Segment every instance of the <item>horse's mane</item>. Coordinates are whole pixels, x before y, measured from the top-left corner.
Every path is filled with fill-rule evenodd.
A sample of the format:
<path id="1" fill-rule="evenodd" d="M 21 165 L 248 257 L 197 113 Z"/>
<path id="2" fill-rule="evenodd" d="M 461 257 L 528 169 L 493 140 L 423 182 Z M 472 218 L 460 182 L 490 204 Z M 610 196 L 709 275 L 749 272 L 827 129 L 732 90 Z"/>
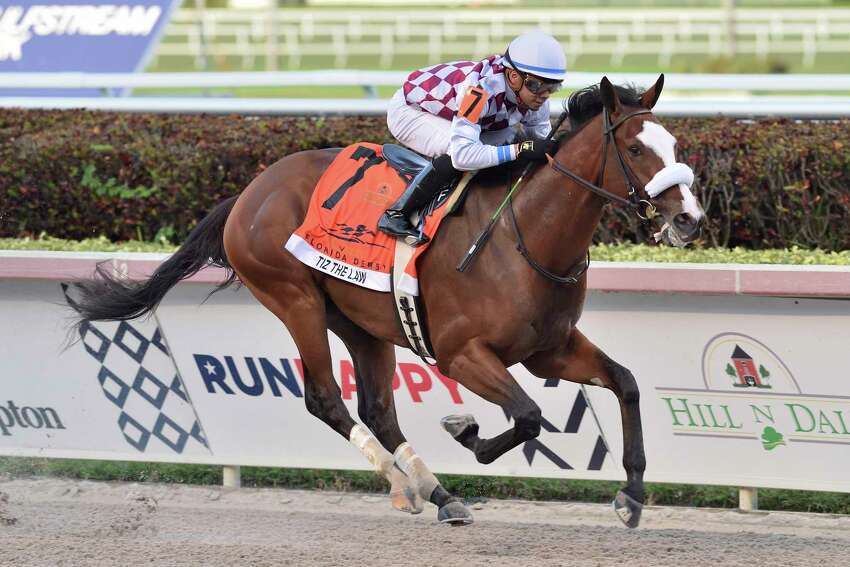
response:
<path id="1" fill-rule="evenodd" d="M 569 121 L 569 129 L 557 134 L 556 139 L 560 144 L 576 133 L 588 122 L 602 111 L 603 106 L 600 88 L 599 84 L 594 84 L 574 92 L 568 97 L 567 110 Z M 633 85 L 613 85 L 621 103 L 625 106 L 641 107 L 640 100 L 645 91 Z"/>

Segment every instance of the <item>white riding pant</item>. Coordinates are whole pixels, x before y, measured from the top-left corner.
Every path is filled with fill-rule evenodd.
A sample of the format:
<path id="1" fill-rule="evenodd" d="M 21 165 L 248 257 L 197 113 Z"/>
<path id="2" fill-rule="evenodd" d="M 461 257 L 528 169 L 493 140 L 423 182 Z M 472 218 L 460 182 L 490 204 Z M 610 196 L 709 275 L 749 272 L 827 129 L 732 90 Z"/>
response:
<path id="1" fill-rule="evenodd" d="M 413 107 L 407 104 L 402 90 L 398 90 L 389 103 L 387 118 L 388 127 L 393 136 L 403 145 L 419 153 L 432 158 L 448 153 L 450 144 L 452 123 L 445 119 Z M 490 132 L 482 132 L 480 139 L 483 144 L 498 146 L 513 142 L 518 132 L 512 128 L 504 129 Z"/>

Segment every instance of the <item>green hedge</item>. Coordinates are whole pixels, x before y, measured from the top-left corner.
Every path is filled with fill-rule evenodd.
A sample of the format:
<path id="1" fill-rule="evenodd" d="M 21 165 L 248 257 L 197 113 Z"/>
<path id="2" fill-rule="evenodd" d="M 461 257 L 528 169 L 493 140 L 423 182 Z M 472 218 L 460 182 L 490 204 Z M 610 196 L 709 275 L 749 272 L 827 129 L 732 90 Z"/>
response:
<path id="1" fill-rule="evenodd" d="M 284 155 L 304 149 L 341 146 L 357 141 L 392 141 L 382 118 L 324 118 L 148 115 L 76 111 L 37 111 L 0 110 L 0 236 L 13 237 L 43 234 L 74 239 L 104 235 L 112 240 L 180 240 L 217 202 L 242 190 L 255 175 Z M 748 248 L 818 248 L 835 251 L 850 248 L 850 153 L 850 121 L 800 122 L 781 120 L 741 122 L 725 119 L 670 119 L 663 121 L 678 138 L 680 158 L 693 166 L 697 176 L 695 190 L 709 217 L 704 243 L 711 246 L 742 246 Z M 629 214 L 613 209 L 607 213 L 597 235 L 600 242 L 645 240 L 643 230 Z"/>

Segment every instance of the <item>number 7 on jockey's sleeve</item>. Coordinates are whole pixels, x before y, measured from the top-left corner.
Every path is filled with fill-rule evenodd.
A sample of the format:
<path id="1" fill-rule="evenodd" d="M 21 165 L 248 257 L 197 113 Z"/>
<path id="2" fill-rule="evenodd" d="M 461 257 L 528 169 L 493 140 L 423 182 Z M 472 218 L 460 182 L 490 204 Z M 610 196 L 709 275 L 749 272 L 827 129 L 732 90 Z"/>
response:
<path id="1" fill-rule="evenodd" d="M 538 110 L 525 112 L 522 119 L 506 127 L 482 132 L 481 115 L 491 107 L 499 107 L 498 94 L 492 94 L 478 86 L 470 86 L 459 94 L 458 111 L 453 118 L 450 127 L 450 138 L 447 152 L 451 157 L 453 167 L 459 171 L 477 170 L 495 166 L 517 158 L 517 146 L 512 144 L 517 138 L 518 134 L 525 138 L 545 138 L 551 130 L 550 116 L 548 104 L 544 103 Z M 504 90 L 500 96 L 507 98 Z M 493 110 L 490 115 L 495 114 L 497 110 Z"/>

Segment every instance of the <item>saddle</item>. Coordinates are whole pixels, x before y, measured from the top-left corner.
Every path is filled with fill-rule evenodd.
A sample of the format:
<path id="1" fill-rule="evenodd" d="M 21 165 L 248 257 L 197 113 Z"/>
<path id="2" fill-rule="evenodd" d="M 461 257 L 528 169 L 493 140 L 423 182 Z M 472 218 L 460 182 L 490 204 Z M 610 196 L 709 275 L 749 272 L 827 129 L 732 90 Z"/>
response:
<path id="1" fill-rule="evenodd" d="M 377 229 L 378 220 L 384 212 L 405 190 L 410 182 L 428 163 L 426 159 L 411 151 L 393 144 L 379 145 L 362 142 L 353 144 L 343 149 L 321 177 L 312 195 L 305 220 L 292 234 L 284 247 L 303 263 L 329 276 L 376 291 L 393 293 L 396 298 L 400 324 L 414 351 L 422 357 L 431 356 L 418 299 L 417 259 L 428 250 L 430 242 L 414 248 Z M 445 216 L 457 213 L 459 201 L 474 173 L 466 173 L 455 188 L 446 187 L 422 210 L 414 221 L 431 240 Z"/>

